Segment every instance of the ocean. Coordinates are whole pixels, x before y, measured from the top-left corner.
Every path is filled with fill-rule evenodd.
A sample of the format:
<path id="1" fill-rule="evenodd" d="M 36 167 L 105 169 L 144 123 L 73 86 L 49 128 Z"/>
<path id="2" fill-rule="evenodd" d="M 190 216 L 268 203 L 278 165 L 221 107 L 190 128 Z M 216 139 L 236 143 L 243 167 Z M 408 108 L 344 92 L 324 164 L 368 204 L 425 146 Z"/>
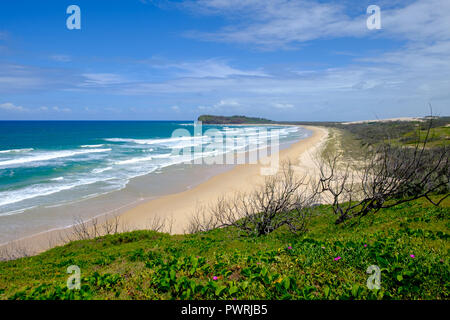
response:
<path id="1" fill-rule="evenodd" d="M 188 151 L 199 151 L 193 157 L 197 159 L 221 155 L 233 151 L 247 151 L 259 143 L 261 138 L 277 135 L 281 147 L 310 135 L 307 130 L 299 127 L 257 126 L 223 126 L 203 125 L 201 129 L 194 128 L 194 122 L 184 121 L 0 121 L 0 244 L 8 241 L 50 229 L 65 227 L 72 224 L 75 216 L 91 217 L 134 203 L 138 200 L 147 199 L 175 191 L 180 191 L 198 183 L 228 166 L 224 165 L 189 165 L 192 156 Z M 224 145 L 222 149 L 211 147 L 215 141 L 207 132 L 215 132 L 228 138 L 232 143 Z M 260 133 L 267 129 L 266 136 Z"/>

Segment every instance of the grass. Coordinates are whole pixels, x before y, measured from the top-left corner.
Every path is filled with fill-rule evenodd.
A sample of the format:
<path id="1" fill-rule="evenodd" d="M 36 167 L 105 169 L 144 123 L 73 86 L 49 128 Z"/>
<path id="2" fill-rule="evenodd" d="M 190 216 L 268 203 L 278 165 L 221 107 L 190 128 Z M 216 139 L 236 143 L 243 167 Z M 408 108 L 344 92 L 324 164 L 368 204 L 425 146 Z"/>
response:
<path id="1" fill-rule="evenodd" d="M 438 117 L 433 119 L 431 124 L 427 121 L 398 121 L 345 124 L 333 122 L 326 123 L 309 123 L 307 124 L 324 126 L 330 128 L 337 129 L 345 134 L 343 136 L 345 140 L 354 140 L 359 142 L 360 146 L 376 145 L 381 141 L 388 139 L 395 145 L 413 145 L 417 142 L 420 135 L 422 143 L 425 136 L 426 129 L 431 125 L 431 135 L 428 147 L 435 147 L 448 145 L 449 139 L 450 117 Z M 357 148 L 347 148 L 351 151 L 358 150 L 358 146 L 354 146 Z"/>
<path id="2" fill-rule="evenodd" d="M 341 153 L 343 157 L 343 160 L 354 160 L 358 161 L 363 159 L 365 155 L 366 155 L 362 146 L 361 141 L 357 140 L 354 135 L 350 132 L 346 130 L 334 128 L 328 128 L 329 135 L 321 152 L 321 158 L 331 157 L 337 153 Z"/>
<path id="3" fill-rule="evenodd" d="M 446 146 L 450 145 L 450 129 L 450 126 L 431 128 L 427 143 L 427 147 L 435 147 Z M 418 130 L 414 131 L 411 131 L 405 134 L 400 138 L 396 140 L 399 144 L 410 145 L 414 145 L 419 142 L 419 143 L 423 143 L 425 139 L 426 135 L 426 130 Z"/>
<path id="4" fill-rule="evenodd" d="M 308 232 L 302 236 L 296 236 L 282 229 L 267 236 L 256 238 L 239 237 L 234 229 L 228 228 L 190 235 L 171 235 L 147 231 L 138 231 L 73 242 L 50 250 L 39 255 L 0 263 L 0 299 L 361 299 L 448 299 L 450 286 L 449 255 L 450 200 L 446 199 L 439 209 L 421 200 L 382 210 L 374 216 L 366 217 L 353 225 L 336 226 L 329 205 L 316 207 Z M 66 271 L 69 265 L 78 265 L 81 270 L 81 290 L 68 290 L 66 286 L 68 275 Z M 377 265 L 381 270 L 381 290 L 370 290 L 365 286 L 369 275 L 365 272 L 370 265 Z"/>

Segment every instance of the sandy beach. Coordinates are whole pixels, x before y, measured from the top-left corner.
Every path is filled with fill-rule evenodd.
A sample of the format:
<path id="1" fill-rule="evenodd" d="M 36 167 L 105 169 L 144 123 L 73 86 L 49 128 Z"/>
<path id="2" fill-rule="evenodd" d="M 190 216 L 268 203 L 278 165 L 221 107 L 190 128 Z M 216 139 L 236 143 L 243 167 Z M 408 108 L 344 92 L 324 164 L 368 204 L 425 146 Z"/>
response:
<path id="1" fill-rule="evenodd" d="M 199 208 L 215 203 L 220 196 L 231 195 L 236 192 L 248 191 L 264 181 L 264 177 L 261 173 L 261 167 L 268 167 L 259 163 L 236 165 L 230 170 L 216 175 L 192 188 L 181 192 L 167 195 L 141 203 L 122 212 L 119 217 L 121 229 L 126 231 L 140 229 L 148 229 L 154 219 L 167 219 L 171 221 L 171 226 L 170 230 L 172 234 L 180 234 L 185 233 L 191 218 Z M 314 175 L 315 165 L 312 157 L 321 147 L 328 135 L 328 130 L 322 127 L 302 126 L 312 131 L 312 135 L 293 144 L 289 147 L 279 151 L 279 162 L 291 161 L 299 175 Z M 68 228 L 49 231 L 13 242 L 0 249 L 26 252 L 28 254 L 35 254 L 65 243 L 73 230 Z"/>
<path id="2" fill-rule="evenodd" d="M 146 228 L 155 216 L 162 218 L 169 217 L 173 219 L 172 232 L 175 234 L 184 233 L 191 218 L 198 208 L 205 207 L 213 203 L 221 196 L 231 195 L 236 192 L 247 191 L 251 190 L 254 186 L 263 182 L 264 178 L 261 174 L 261 164 L 245 164 L 237 166 L 231 170 L 215 176 L 194 188 L 180 193 L 165 196 L 142 204 L 132 209 L 125 212 L 121 217 L 123 222 L 134 229 L 141 229 Z M 311 136 L 295 143 L 288 148 L 280 151 L 279 158 L 280 162 L 287 161 L 291 161 L 296 167 L 296 172 L 300 175 L 304 174 L 309 175 L 314 171 L 315 166 L 312 157 L 316 151 L 326 139 L 328 131 L 321 127 L 304 126 L 313 132 Z"/>

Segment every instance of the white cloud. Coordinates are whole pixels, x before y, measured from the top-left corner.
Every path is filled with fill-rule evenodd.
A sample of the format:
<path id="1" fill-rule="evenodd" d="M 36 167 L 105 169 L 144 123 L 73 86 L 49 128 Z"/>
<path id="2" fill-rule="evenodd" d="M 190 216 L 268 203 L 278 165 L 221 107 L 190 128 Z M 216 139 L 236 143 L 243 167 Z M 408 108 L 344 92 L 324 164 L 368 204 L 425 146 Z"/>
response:
<path id="1" fill-rule="evenodd" d="M 450 2 L 443 0 L 380 2 L 381 12 L 382 30 L 369 31 L 366 26 L 367 15 L 366 11 L 368 4 L 375 4 L 366 1 L 358 3 L 344 1 L 322 2 L 310 0 L 200 0 L 186 2 L 185 6 L 198 13 L 209 15 L 220 15 L 228 18 L 229 24 L 219 30 L 208 32 L 191 31 L 186 35 L 205 40 L 249 44 L 275 49 L 313 40 L 346 37 L 378 36 L 387 37 L 398 37 L 412 41 L 427 41 L 450 38 Z"/>
<path id="2" fill-rule="evenodd" d="M 61 108 L 57 106 L 52 107 L 42 106 L 38 109 L 38 110 L 42 112 L 50 112 L 63 113 L 67 113 L 73 111 L 69 108 Z"/>
<path id="3" fill-rule="evenodd" d="M 197 13 L 223 16 L 227 24 L 224 28 L 208 33 L 195 33 L 204 39 L 255 45 L 278 49 L 320 38 L 357 37 L 367 36 L 400 40 L 395 49 L 379 48 L 377 56 L 362 58 L 357 54 L 349 64 L 327 69 L 301 70 L 287 67 L 271 74 L 267 71 L 257 70 L 259 76 L 255 76 L 255 72 L 235 72 L 238 70 L 219 60 L 210 60 L 219 67 L 209 67 L 207 63 L 193 63 L 177 64 L 182 71 L 175 78 L 159 82 L 143 82 L 123 89 L 123 94 L 166 94 L 188 97 L 198 106 L 197 111 L 222 112 L 232 107 L 221 108 L 221 103 L 212 104 L 208 101 L 217 101 L 225 94 L 236 98 L 241 103 L 234 109 L 248 110 L 277 116 L 278 110 L 288 110 L 293 117 L 308 114 L 311 118 L 340 119 L 359 119 L 383 112 L 386 116 L 419 115 L 426 113 L 428 101 L 436 108 L 447 115 L 450 102 L 450 27 L 450 1 L 435 0 L 423 1 L 406 0 L 392 2 L 380 1 L 382 21 L 382 30 L 370 31 L 366 28 L 366 9 L 370 1 L 353 2 L 349 1 L 326 3 L 316 1 L 260 0 L 201 0 L 184 4 Z M 350 57 L 355 53 L 351 47 L 345 50 L 345 54 Z M 189 81 L 179 78 L 187 75 L 192 77 Z"/>
<path id="4" fill-rule="evenodd" d="M 356 17 L 349 17 L 345 12 L 345 7 L 335 3 L 321 3 L 314 1 L 264 0 L 240 0 L 224 1 L 220 0 L 206 1 L 189 2 L 189 6 L 198 12 L 206 14 L 219 14 L 234 18 L 240 18 L 239 21 L 247 21 L 238 23 L 234 19 L 230 19 L 231 23 L 220 30 L 213 32 L 191 32 L 186 35 L 203 38 L 204 40 L 230 42 L 273 47 L 286 46 L 294 42 L 303 42 L 320 38 L 326 38 L 340 36 L 360 36 L 367 33 L 365 11 Z"/>
<path id="5" fill-rule="evenodd" d="M 49 57 L 51 58 L 51 59 L 58 62 L 68 62 L 72 61 L 72 58 L 68 55 L 60 54 L 56 54 Z"/>
<path id="6" fill-rule="evenodd" d="M 117 74 L 107 73 L 84 73 L 86 74 L 82 74 L 82 75 L 85 79 L 81 86 L 103 87 L 113 85 L 122 84 L 127 82 L 127 80 L 123 77 Z"/>
<path id="7" fill-rule="evenodd" d="M 214 106 L 219 107 L 233 107 L 240 106 L 240 103 L 235 100 L 231 100 L 227 99 L 229 100 L 221 100 Z"/>
<path id="8" fill-rule="evenodd" d="M 220 112 L 236 110 L 242 109 L 242 105 L 238 102 L 236 100 L 230 99 L 224 99 L 212 105 L 208 106 L 206 106 L 202 105 L 197 107 L 197 111 L 198 110 L 202 112 Z"/>
<path id="9" fill-rule="evenodd" d="M 14 104 L 9 102 L 5 102 L 7 103 L 0 104 L 0 109 L 7 111 L 14 112 L 24 112 L 28 111 L 28 109 L 21 106 L 17 106 Z"/>
<path id="10" fill-rule="evenodd" d="M 37 67 L 28 65 L 5 63 L 0 63 L 0 92 L 10 93 L 19 92 L 24 92 L 29 93 L 33 91 L 40 92 L 47 90 L 55 91 L 60 89 L 73 88 L 75 83 L 79 83 L 81 81 L 82 77 L 76 74 L 73 70 L 60 68 L 53 68 Z"/>
<path id="11" fill-rule="evenodd" d="M 71 112 L 71 109 L 67 108 L 60 108 L 56 106 L 52 108 L 53 111 L 58 112 Z"/>
<path id="12" fill-rule="evenodd" d="M 278 109 L 293 109 L 294 107 L 294 105 L 293 104 L 285 103 L 274 103 L 273 106 Z"/>
<path id="13" fill-rule="evenodd" d="M 37 88 L 41 86 L 45 81 L 37 74 L 35 69 L 31 67 L 21 65 L 11 64 L 0 64 L 0 91 L 5 91 L 5 92 L 23 89 Z"/>
<path id="14" fill-rule="evenodd" d="M 311 119 L 357 120 L 385 114 L 387 118 L 405 115 L 415 116 L 424 114 L 428 111 L 427 104 L 431 101 L 436 111 L 447 114 L 450 101 L 450 48 L 450 42 L 440 42 L 430 46 L 414 44 L 409 47 L 385 53 L 373 58 L 356 61 L 353 65 L 314 71 L 309 70 L 285 71 L 277 69 L 277 73 L 264 77 L 194 78 L 188 80 L 177 78 L 161 82 L 142 82 L 122 89 L 121 94 L 167 95 L 175 99 L 183 98 L 184 101 L 192 101 L 198 112 L 219 113 L 229 112 L 252 113 L 277 118 L 279 110 L 289 110 L 291 117 L 299 119 L 306 114 Z M 224 92 L 234 99 L 221 99 Z M 213 99 L 218 102 L 210 104 Z"/>
<path id="15" fill-rule="evenodd" d="M 242 70 L 232 67 L 224 61 L 217 59 L 206 59 L 208 60 L 193 62 L 186 62 L 162 65 L 158 66 L 160 68 L 171 68 L 176 70 L 176 76 L 180 77 L 197 78 L 225 78 L 238 76 L 242 76 L 263 77 L 268 75 L 260 70 Z"/>
<path id="16" fill-rule="evenodd" d="M 415 42 L 420 41 L 428 42 L 436 40 L 450 40 L 450 20 L 449 16 L 450 8 L 450 1 L 442 0 L 427 0 L 425 1 L 417 1 L 404 7 L 385 11 L 382 10 L 382 27 L 387 35 L 392 35 L 399 36 Z"/>
<path id="17" fill-rule="evenodd" d="M 71 108 L 61 108 L 57 106 L 52 107 L 42 106 L 36 109 L 28 108 L 22 106 L 18 106 L 12 103 L 8 102 L 6 103 L 0 104 L 0 109 L 3 110 L 13 112 L 21 112 L 21 113 L 25 112 L 30 113 L 42 112 L 49 113 L 47 112 L 58 113 L 66 113 L 71 112 Z"/>

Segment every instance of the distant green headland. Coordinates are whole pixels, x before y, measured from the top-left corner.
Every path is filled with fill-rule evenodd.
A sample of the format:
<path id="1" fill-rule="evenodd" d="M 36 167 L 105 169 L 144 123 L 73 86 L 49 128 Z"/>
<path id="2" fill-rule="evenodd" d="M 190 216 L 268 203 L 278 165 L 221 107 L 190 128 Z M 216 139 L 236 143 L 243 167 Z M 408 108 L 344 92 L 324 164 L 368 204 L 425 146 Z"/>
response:
<path id="1" fill-rule="evenodd" d="M 206 115 L 202 115 L 198 117 L 198 121 L 202 121 L 203 124 L 260 124 L 275 123 L 271 120 L 270 120 L 262 118 L 258 118 L 242 116 L 237 115 L 231 116 L 224 116 Z"/>

